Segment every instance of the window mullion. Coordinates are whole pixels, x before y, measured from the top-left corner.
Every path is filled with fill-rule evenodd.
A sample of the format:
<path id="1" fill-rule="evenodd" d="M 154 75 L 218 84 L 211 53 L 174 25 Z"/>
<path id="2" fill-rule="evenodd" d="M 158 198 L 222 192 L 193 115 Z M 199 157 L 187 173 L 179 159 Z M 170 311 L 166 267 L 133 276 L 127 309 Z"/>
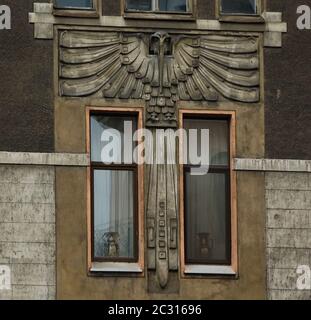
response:
<path id="1" fill-rule="evenodd" d="M 159 0 L 152 0 L 152 10 L 155 11 L 159 11 Z"/>

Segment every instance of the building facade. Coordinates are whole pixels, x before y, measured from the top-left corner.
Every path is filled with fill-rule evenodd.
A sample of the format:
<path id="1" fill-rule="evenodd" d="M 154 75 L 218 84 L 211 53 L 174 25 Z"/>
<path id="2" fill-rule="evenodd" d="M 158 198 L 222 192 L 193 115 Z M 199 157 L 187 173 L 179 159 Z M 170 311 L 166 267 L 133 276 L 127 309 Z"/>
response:
<path id="1" fill-rule="evenodd" d="M 2 0 L 11 10 L 11 30 L 0 30 L 0 93 L 0 264 L 3 274 L 9 274 L 9 285 L 0 290 L 0 299 L 311 299 L 311 291 L 297 288 L 298 266 L 311 266 L 311 164 L 309 91 L 310 73 L 306 64 L 310 55 L 310 31 L 296 29 L 297 8 L 303 1 L 255 1 L 187 0 L 170 1 L 92 0 L 26 1 Z M 177 161 L 188 143 L 184 140 L 176 146 L 175 133 L 182 128 L 189 132 L 193 129 L 209 129 L 209 174 L 190 174 L 198 168 L 188 161 L 182 164 Z M 142 144 L 153 161 L 146 164 L 125 159 L 126 150 L 139 160 L 143 151 L 134 147 Z M 106 142 L 119 133 L 123 140 L 117 146 L 121 153 L 111 157 Z M 150 134 L 139 132 L 132 143 L 123 123 L 130 123 L 133 130 L 146 128 Z M 159 129 L 166 133 L 165 139 L 156 140 Z M 112 129 L 106 141 L 102 129 Z M 165 161 L 159 164 L 155 161 L 161 156 Z"/>

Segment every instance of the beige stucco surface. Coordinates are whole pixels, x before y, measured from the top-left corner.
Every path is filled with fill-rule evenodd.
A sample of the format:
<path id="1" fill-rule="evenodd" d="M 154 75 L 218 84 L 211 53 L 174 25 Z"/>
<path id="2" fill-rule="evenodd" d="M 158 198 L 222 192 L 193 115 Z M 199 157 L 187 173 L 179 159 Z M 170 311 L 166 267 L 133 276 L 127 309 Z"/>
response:
<path id="1" fill-rule="evenodd" d="M 265 234 L 265 210 L 264 173 L 238 172 L 237 179 L 239 274 L 237 278 L 211 278 L 205 277 L 186 279 L 181 279 L 179 274 L 172 283 L 174 290 L 166 290 L 155 293 L 148 293 L 148 273 L 143 277 L 116 277 L 88 275 L 87 267 L 87 168 L 59 167 L 56 171 L 57 242 L 57 298 L 62 299 L 169 299 L 266 299 Z M 58 152 L 86 152 L 86 137 L 85 128 L 86 116 L 85 107 L 90 105 L 97 106 L 120 106 L 120 103 L 86 99 L 57 99 L 55 109 L 56 148 Z M 217 105 L 193 104 L 180 104 L 181 108 L 205 109 L 218 110 L 237 110 L 237 156 L 251 158 L 264 156 L 263 108 L 259 105 L 255 106 L 227 104 Z M 129 103 L 123 103 L 124 107 L 128 107 Z M 68 123 L 65 119 L 71 118 Z"/>

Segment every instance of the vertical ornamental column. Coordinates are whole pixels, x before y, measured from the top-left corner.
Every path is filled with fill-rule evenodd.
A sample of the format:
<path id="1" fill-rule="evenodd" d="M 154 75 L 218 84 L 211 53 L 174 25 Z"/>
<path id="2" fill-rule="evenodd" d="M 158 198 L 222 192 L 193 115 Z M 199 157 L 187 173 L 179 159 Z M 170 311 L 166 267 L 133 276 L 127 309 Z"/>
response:
<path id="1" fill-rule="evenodd" d="M 176 157 L 175 146 L 174 148 L 175 141 L 174 130 L 167 131 L 166 140 L 156 139 L 156 130 L 153 128 L 153 141 L 158 143 L 153 143 L 154 148 L 153 157 L 153 164 L 148 164 L 146 169 L 146 182 L 147 186 L 146 199 L 147 237 L 147 246 L 148 270 L 155 270 L 157 280 L 161 288 L 166 288 L 169 278 L 169 272 L 178 270 L 178 213 L 177 170 L 177 164 L 171 164 L 168 160 Z M 164 160 L 164 164 L 157 163 L 160 159 Z"/>

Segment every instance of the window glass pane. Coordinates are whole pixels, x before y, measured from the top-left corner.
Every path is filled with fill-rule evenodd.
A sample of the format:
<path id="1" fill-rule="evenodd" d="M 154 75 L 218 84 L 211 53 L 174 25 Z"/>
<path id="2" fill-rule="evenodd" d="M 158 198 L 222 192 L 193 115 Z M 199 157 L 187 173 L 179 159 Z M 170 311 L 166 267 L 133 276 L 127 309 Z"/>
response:
<path id="1" fill-rule="evenodd" d="M 93 192 L 94 198 L 93 206 L 94 214 L 94 256 L 97 258 L 123 258 L 132 259 L 135 257 L 134 240 L 134 220 L 133 187 L 134 175 L 133 171 L 117 170 L 94 170 L 94 188 Z"/>
<path id="2" fill-rule="evenodd" d="M 256 4 L 256 0 L 222 0 L 221 5 L 221 9 L 222 13 L 229 14 L 255 14 L 257 13 Z"/>
<path id="3" fill-rule="evenodd" d="M 93 8 L 93 0 L 57 0 L 55 1 L 56 7 L 67 8 Z"/>
<path id="4" fill-rule="evenodd" d="M 127 9 L 130 10 L 136 10 L 147 11 L 151 11 L 152 9 L 152 0 L 127 0 Z"/>
<path id="5" fill-rule="evenodd" d="M 186 12 L 187 10 L 187 0 L 159 0 L 159 7 L 160 11 L 175 11 Z"/>
<path id="6" fill-rule="evenodd" d="M 133 134 L 137 128 L 137 120 L 136 116 L 108 115 L 93 115 L 91 118 L 91 160 L 94 162 L 117 163 L 131 163 L 131 161 L 124 161 L 131 158 L 132 158 L 135 146 L 135 143 L 132 142 L 133 138 Z"/>
<path id="7" fill-rule="evenodd" d="M 230 223 L 229 215 L 228 186 L 228 176 L 226 172 L 210 173 L 201 176 L 193 175 L 186 171 L 185 176 L 185 218 L 186 250 L 186 263 L 195 264 L 230 264 L 230 231 L 229 227 Z"/>
<path id="8" fill-rule="evenodd" d="M 185 118 L 184 121 L 184 127 L 188 133 L 188 164 L 189 162 L 189 155 L 190 151 L 192 151 L 189 147 L 189 138 L 190 136 L 189 129 L 197 129 L 197 139 L 198 143 L 197 150 L 197 155 L 200 156 L 201 146 L 201 129 L 209 129 L 209 151 L 210 165 L 229 165 L 229 147 L 228 143 L 229 137 L 229 124 L 227 120 L 219 120 L 197 119 L 189 119 Z"/>

